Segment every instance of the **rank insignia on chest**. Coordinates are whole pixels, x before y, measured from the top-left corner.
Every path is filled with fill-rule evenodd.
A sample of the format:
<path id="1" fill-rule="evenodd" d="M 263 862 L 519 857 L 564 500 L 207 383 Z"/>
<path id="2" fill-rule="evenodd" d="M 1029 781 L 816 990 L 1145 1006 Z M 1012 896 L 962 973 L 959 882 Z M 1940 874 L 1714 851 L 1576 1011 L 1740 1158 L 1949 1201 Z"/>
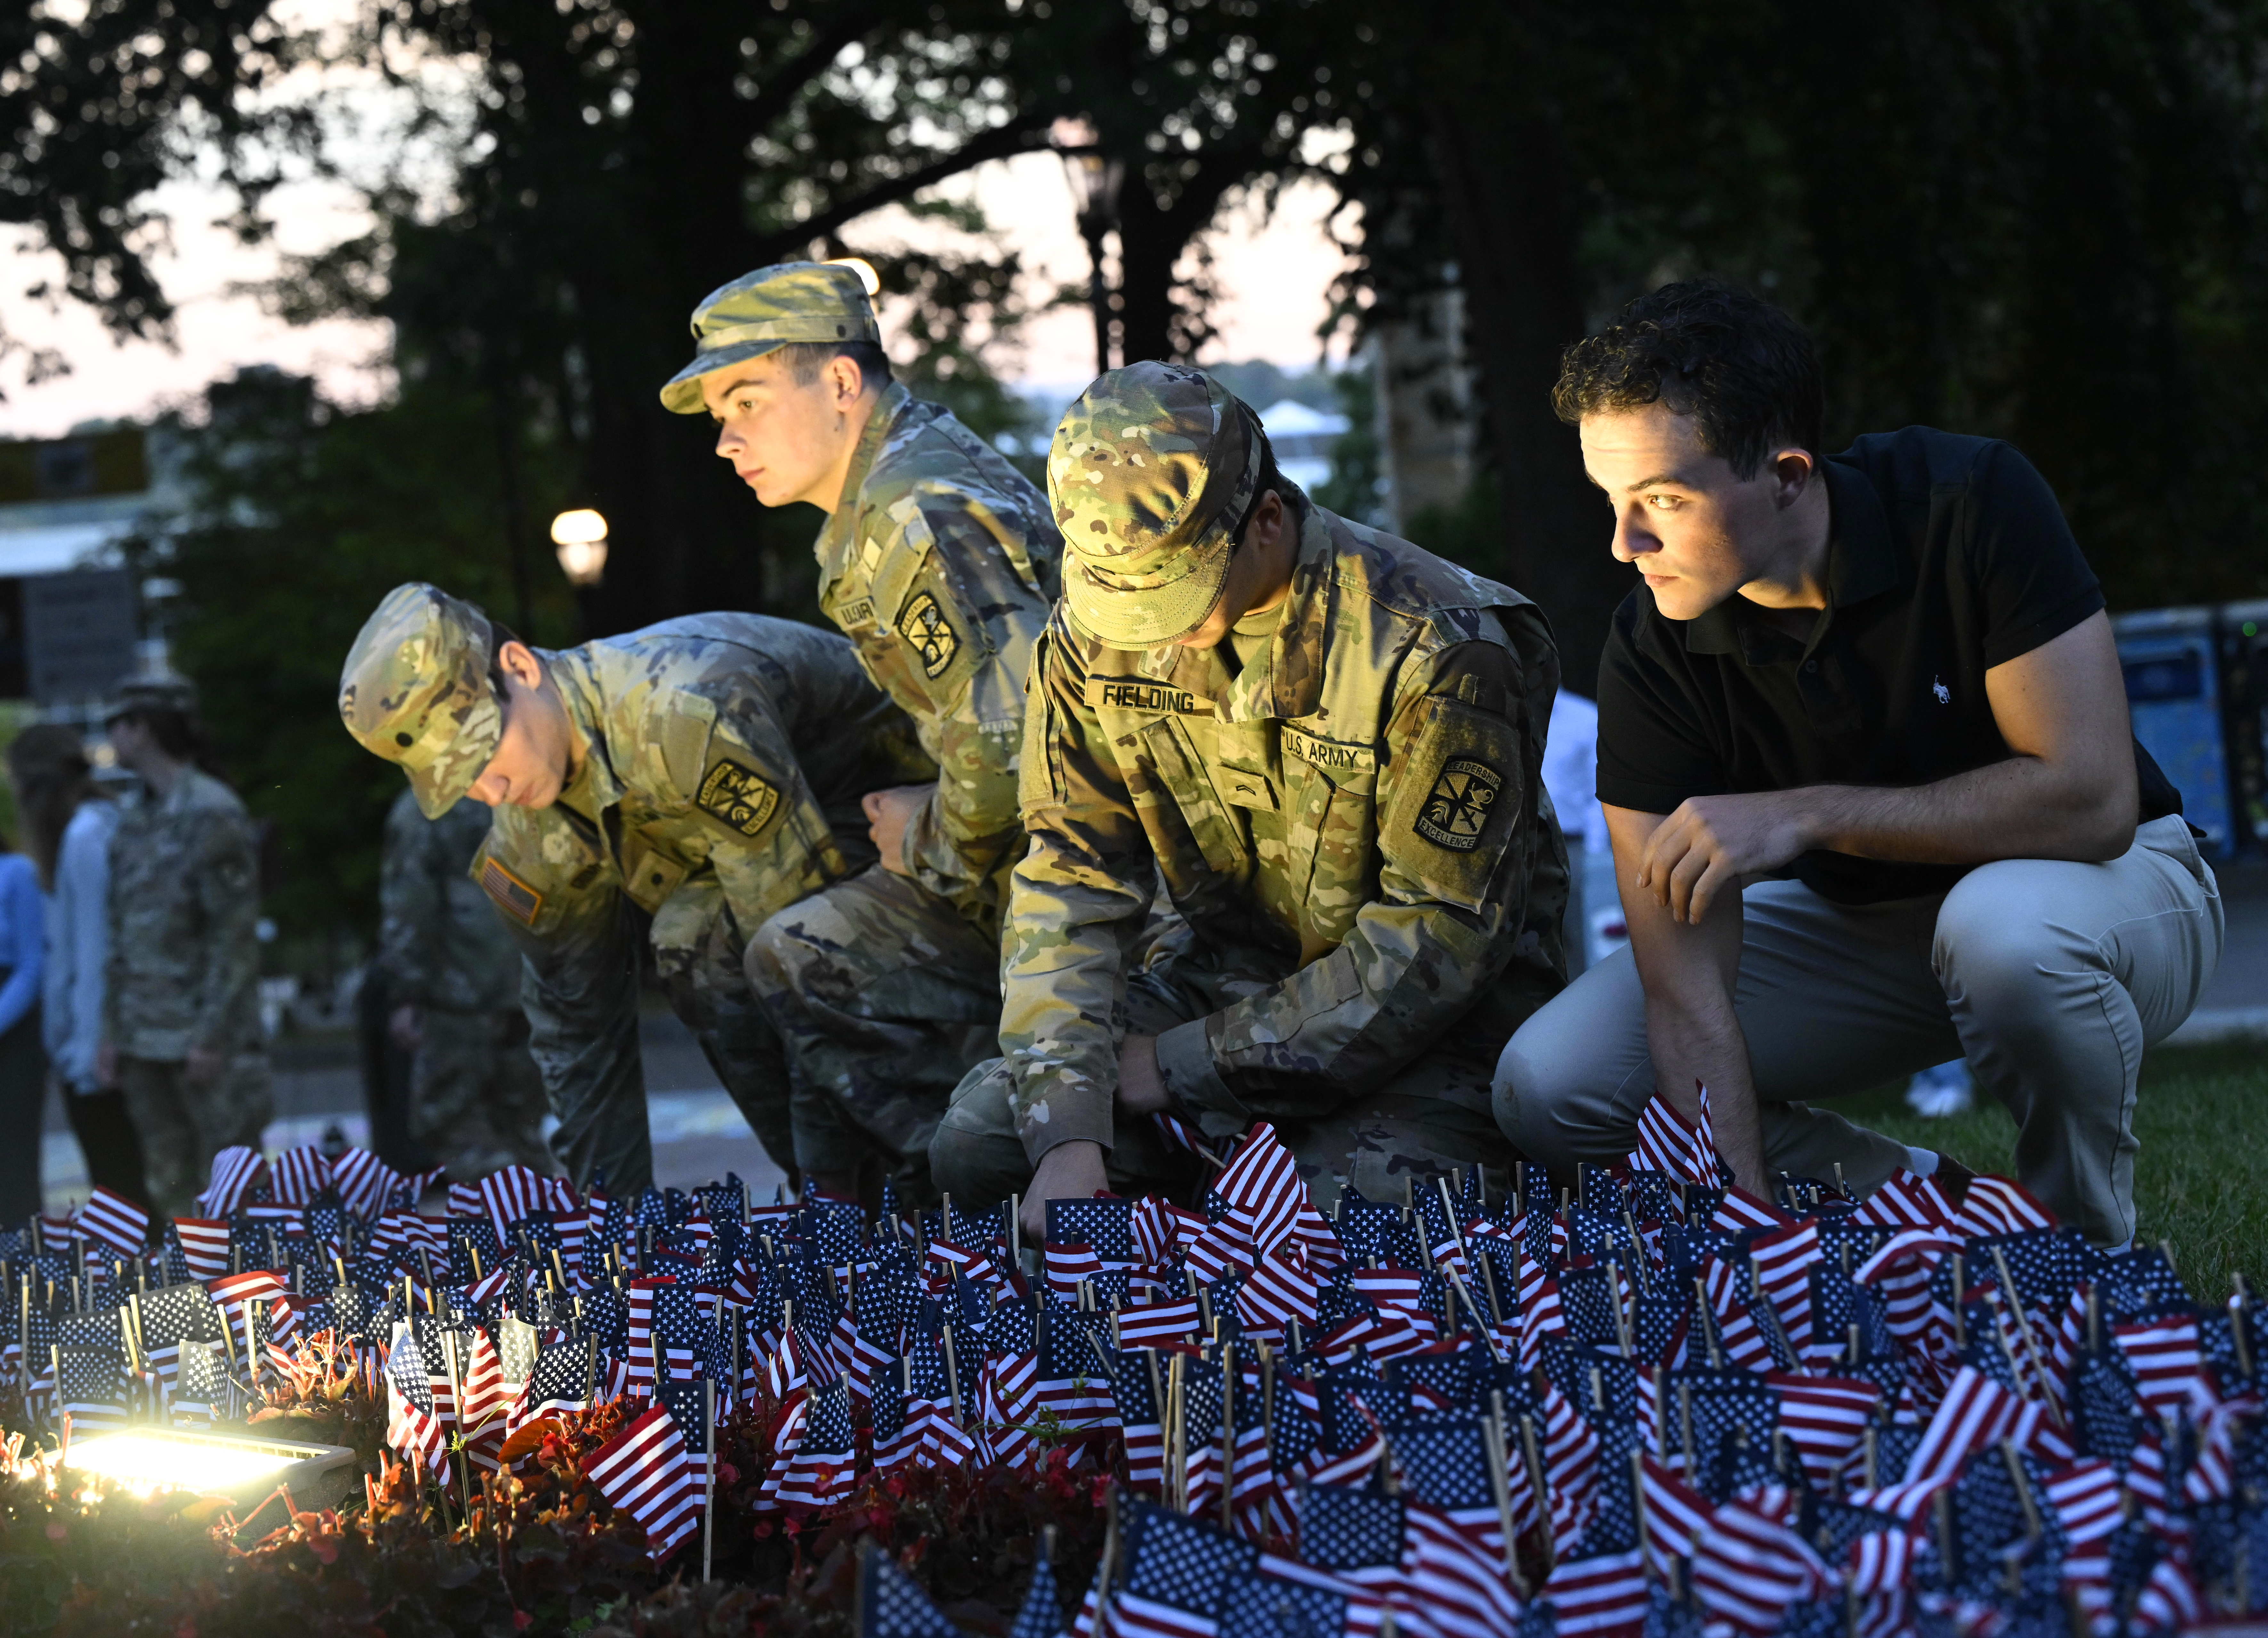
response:
<path id="1" fill-rule="evenodd" d="M 1469 757 L 1447 760 L 1415 820 L 1414 828 L 1419 835 L 1445 848 L 1462 852 L 1476 849 L 1491 810 L 1502 789 L 1503 777 L 1490 765 Z"/>
<path id="2" fill-rule="evenodd" d="M 532 927 L 543 904 L 543 896 L 492 857 L 482 858 L 478 879 L 481 886 L 505 915 L 522 926 Z"/>
<path id="3" fill-rule="evenodd" d="M 961 639 L 939 607 L 934 595 L 922 591 L 908 601 L 897 621 L 897 631 L 919 654 L 925 675 L 933 680 L 942 675 L 957 653 Z"/>
<path id="4" fill-rule="evenodd" d="M 696 806 L 737 832 L 752 839 L 761 833 L 778 805 L 778 789 L 748 768 L 728 758 L 719 760 L 705 776 L 696 797 Z"/>

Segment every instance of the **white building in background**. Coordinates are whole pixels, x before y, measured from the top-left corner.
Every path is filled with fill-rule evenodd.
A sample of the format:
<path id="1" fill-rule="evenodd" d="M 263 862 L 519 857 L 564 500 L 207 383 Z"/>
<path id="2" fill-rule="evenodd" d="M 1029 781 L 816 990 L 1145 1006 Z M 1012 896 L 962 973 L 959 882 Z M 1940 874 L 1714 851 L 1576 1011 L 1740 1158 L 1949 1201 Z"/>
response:
<path id="1" fill-rule="evenodd" d="M 138 668 L 163 666 L 163 638 L 142 638 L 141 597 L 170 590 L 165 582 L 136 587 L 119 548 L 151 510 L 168 505 L 174 498 L 144 428 L 93 431 L 57 439 L 0 442 L 0 700 L 31 701 L 48 719 L 92 720 L 121 676 Z"/>
<path id="2" fill-rule="evenodd" d="M 1330 477 L 1332 446 L 1351 429 L 1349 418 L 1342 414 L 1318 409 L 1285 398 L 1258 413 L 1277 458 L 1278 469 L 1292 483 L 1312 494 Z"/>

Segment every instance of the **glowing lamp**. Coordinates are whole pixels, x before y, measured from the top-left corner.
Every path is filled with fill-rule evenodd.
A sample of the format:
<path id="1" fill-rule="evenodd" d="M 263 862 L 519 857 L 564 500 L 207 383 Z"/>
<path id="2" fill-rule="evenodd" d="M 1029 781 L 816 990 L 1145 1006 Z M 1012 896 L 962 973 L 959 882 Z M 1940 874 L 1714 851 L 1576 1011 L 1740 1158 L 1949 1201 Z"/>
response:
<path id="1" fill-rule="evenodd" d="M 354 1453 L 346 1447 L 192 1432 L 158 1428 L 136 1428 L 71 1438 L 62 1465 L 71 1471 L 117 1481 L 138 1497 L 176 1488 L 254 1502 L 282 1484 L 291 1486 L 301 1508 L 324 1505 L 323 1492 L 336 1489 L 354 1461 Z"/>
<path id="2" fill-rule="evenodd" d="M 593 509 L 583 508 L 561 513 L 552 522 L 550 532 L 562 570 L 571 583 L 578 586 L 596 585 L 602 577 L 608 552 L 608 527 L 603 516 Z"/>

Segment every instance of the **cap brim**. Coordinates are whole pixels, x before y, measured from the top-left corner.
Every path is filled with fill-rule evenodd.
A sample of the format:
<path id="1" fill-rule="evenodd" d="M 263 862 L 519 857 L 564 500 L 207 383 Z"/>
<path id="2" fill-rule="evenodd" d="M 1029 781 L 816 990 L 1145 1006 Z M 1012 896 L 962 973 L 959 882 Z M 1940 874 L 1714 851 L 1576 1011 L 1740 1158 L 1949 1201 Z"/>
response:
<path id="1" fill-rule="evenodd" d="M 704 377 L 756 358 L 791 343 L 778 340 L 759 340 L 740 343 L 699 355 L 663 386 L 659 395 L 662 404 L 670 412 L 682 415 L 704 414 L 706 406 L 699 382 Z"/>
<path id="2" fill-rule="evenodd" d="M 1184 638 L 1203 624 L 1219 603 L 1230 560 L 1232 542 L 1224 533 L 1213 551 L 1199 555 L 1188 573 L 1166 586 L 1134 590 L 1108 587 L 1094 579 L 1075 552 L 1065 552 L 1063 564 L 1064 594 L 1079 625 L 1108 646 L 1139 652 Z"/>

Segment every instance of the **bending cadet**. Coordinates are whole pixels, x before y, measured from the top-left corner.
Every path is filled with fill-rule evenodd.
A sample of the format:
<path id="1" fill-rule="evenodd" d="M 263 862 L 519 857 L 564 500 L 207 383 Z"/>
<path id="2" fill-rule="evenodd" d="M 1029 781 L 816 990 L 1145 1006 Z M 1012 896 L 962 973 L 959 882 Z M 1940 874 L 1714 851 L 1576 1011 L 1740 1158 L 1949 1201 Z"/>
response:
<path id="1" fill-rule="evenodd" d="M 917 400 L 892 379 L 872 304 L 852 265 L 803 262 L 762 268 L 711 293 L 693 313 L 697 356 L 662 390 L 666 407 L 718 422 L 717 449 L 767 507 L 807 501 L 829 516 L 816 541 L 821 607 L 850 639 L 866 675 L 910 717 L 939 771 L 932 781 L 868 793 L 865 804 L 880 865 L 801 900 L 751 934 L 749 971 L 758 999 L 784 1041 L 799 1090 L 794 1141 L 799 1163 L 830 1194 L 859 1193 L 859 1170 L 887 1168 L 909 1201 L 932 1199 L 926 1170 L 931 1136 L 962 1072 L 993 1051 L 999 1015 L 998 946 L 1009 872 L 1025 850 L 1016 781 L 1027 663 L 1058 589 L 1061 544 L 1040 491 L 942 407 Z"/>
<path id="2" fill-rule="evenodd" d="M 419 583 L 393 590 L 358 634 L 342 677 L 341 716 L 362 745 L 402 767 L 424 813 L 438 815 L 467 793 L 497 811 L 473 870 L 523 952 L 521 997 L 557 1129 L 551 1143 L 579 1188 L 602 1169 L 614 1190 L 635 1192 L 651 1183 L 652 1160 L 637 1031 L 638 938 L 648 938 L 668 998 L 774 1160 L 793 1174 L 790 1088 L 777 1039 L 748 994 L 742 929 L 873 862 L 860 799 L 865 793 L 932 772 L 907 719 L 868 682 L 843 638 L 794 622 L 747 614 L 694 615 L 561 652 L 532 649 L 469 603 Z"/>
<path id="3" fill-rule="evenodd" d="M 1171 1180 L 1180 1165 L 1152 1117 L 1169 1113 L 1217 1141 L 1262 1117 L 1273 1121 L 1325 1199 L 1347 1180 L 1374 1198 L 1399 1198 L 1408 1178 L 1512 1158 L 1488 1109 L 1490 1068 L 1506 1034 L 1562 985 L 1565 853 L 1539 773 L 1557 660 L 1542 614 L 1518 594 L 1315 505 L 1280 474 L 1257 417 L 1200 370 L 1143 362 L 1100 377 L 1057 427 L 1049 461 L 1049 493 L 1066 547 L 1064 594 L 1034 658 L 1020 788 L 1031 851 L 1015 868 L 1004 943 L 1003 1057 L 973 1070 L 956 1092 L 930 1152 L 937 1184 L 979 1203 L 1025 1191 L 1028 1224 L 1042 1228 L 1045 1199 Z M 1151 915 L 1160 884 L 1180 917 Z"/>
<path id="4" fill-rule="evenodd" d="M 2181 815 L 2181 797 L 2132 736 L 2121 671 L 2099 587 L 2042 476 L 2007 444 L 1916 426 L 1822 454 L 1822 380 L 1809 340 L 1784 313 L 1740 289 L 1697 281 L 1667 286 L 1631 304 L 1617 325 L 1569 349 L 1554 399 L 1616 514 L 1613 551 L 1645 577 L 1616 613 L 1600 675 L 1598 775 L 1631 941 L 1521 1028 L 1498 1074 L 1498 1118 L 1525 1153 L 1556 1168 L 1622 1157 L 1655 1087 L 1691 1114 L 1697 1082 L 1709 1088 L 1716 1139 L 1743 1186 L 1762 1193 L 1779 1172 L 1874 1187 L 1904 1167 L 1965 1184 L 1961 1169 L 1812 1106 L 1960 1056 L 2016 1119 L 2018 1177 L 2065 1221 L 2113 1247 L 2134 1236 L 2132 1115 L 2141 1053 L 2185 1019 L 2218 962 L 2224 925 L 2215 882 Z"/>

